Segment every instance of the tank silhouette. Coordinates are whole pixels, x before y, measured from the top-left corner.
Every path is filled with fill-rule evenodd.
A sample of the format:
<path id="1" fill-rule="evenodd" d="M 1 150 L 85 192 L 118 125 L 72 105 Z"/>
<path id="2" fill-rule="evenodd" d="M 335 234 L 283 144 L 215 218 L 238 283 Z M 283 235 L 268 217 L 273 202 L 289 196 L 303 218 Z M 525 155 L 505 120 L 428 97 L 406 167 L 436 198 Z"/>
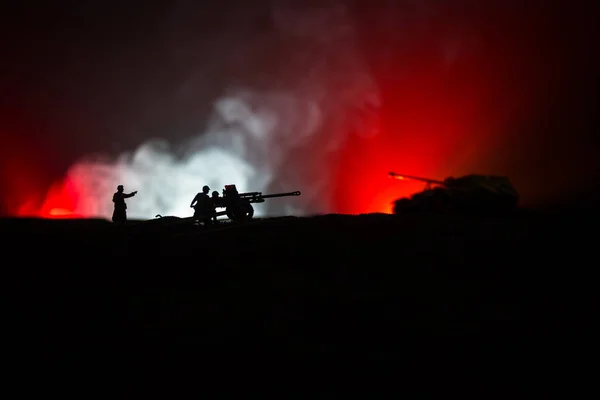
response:
<path id="1" fill-rule="evenodd" d="M 300 191 L 281 193 L 270 194 L 264 195 L 260 192 L 253 192 L 239 193 L 235 185 L 233 184 L 225 185 L 223 192 L 223 196 L 218 198 L 215 205 L 216 208 L 224 208 L 224 211 L 218 211 L 216 215 L 219 216 L 225 215 L 234 222 L 246 220 L 253 218 L 254 214 L 254 209 L 251 203 L 263 203 L 266 199 L 282 197 L 297 196 L 301 195 Z"/>
<path id="2" fill-rule="evenodd" d="M 426 186 L 424 190 L 407 197 L 398 199 L 393 202 L 393 214 L 401 214 L 419 212 L 452 213 L 467 214 L 501 214 L 513 212 L 518 207 L 519 195 L 508 178 L 503 176 L 471 175 L 462 176 L 457 178 L 449 177 L 442 181 L 390 172 L 389 176 L 394 179 L 405 180 L 415 180 L 425 182 Z"/>

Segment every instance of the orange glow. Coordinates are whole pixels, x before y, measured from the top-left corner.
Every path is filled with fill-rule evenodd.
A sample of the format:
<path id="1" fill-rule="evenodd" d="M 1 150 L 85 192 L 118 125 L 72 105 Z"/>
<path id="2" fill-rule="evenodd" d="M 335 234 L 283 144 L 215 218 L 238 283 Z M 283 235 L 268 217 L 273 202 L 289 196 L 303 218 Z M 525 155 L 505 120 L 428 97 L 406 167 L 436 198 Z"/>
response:
<path id="1" fill-rule="evenodd" d="M 407 179 L 404 176 L 396 174 L 392 172 L 390 172 L 389 175 L 389 177 L 393 179 L 402 180 Z"/>
<path id="2" fill-rule="evenodd" d="M 65 209 L 59 208 L 52 208 L 48 213 L 48 218 L 82 218 L 82 216 L 74 213 L 73 211 Z"/>
<path id="3" fill-rule="evenodd" d="M 64 209 L 56 208 L 49 210 L 49 215 L 54 216 L 61 216 L 68 215 L 72 214 L 71 211 Z"/>

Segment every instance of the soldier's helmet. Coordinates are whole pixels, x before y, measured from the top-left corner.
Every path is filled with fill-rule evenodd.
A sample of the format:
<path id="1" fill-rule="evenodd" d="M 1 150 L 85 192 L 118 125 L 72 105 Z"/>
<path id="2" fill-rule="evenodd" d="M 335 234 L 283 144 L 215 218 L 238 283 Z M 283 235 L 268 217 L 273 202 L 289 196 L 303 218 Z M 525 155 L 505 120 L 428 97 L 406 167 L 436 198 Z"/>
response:
<path id="1" fill-rule="evenodd" d="M 124 186 L 122 185 L 118 185 L 117 188 L 118 191 L 122 191 L 124 190 Z"/>
<path id="2" fill-rule="evenodd" d="M 210 190 L 209 186 L 205 185 L 202 190 L 203 190 L 203 193 L 209 194 L 208 193 Z"/>
<path id="3" fill-rule="evenodd" d="M 212 197 L 219 197 L 219 192 L 217 191 L 213 191 L 212 193 Z"/>

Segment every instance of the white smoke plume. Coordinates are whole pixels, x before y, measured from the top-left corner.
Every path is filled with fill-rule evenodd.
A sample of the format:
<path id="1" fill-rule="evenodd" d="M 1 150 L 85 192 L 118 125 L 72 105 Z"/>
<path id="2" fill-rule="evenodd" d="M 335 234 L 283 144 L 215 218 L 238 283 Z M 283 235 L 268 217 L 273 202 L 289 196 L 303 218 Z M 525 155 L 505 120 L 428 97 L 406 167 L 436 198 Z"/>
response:
<path id="1" fill-rule="evenodd" d="M 230 88 L 214 101 L 213 110 L 205 131 L 184 145 L 187 150 L 183 155 L 172 151 L 167 140 L 155 140 L 145 143 L 131 153 L 121 155 L 117 160 L 84 160 L 74 165 L 68 172 L 67 180 L 75 187 L 80 197 L 74 213 L 109 218 L 113 207 L 110 199 L 118 184 L 124 184 L 126 192 L 138 190 L 138 195 L 128 201 L 130 218 L 149 219 L 157 215 L 191 216 L 190 201 L 204 184 L 220 192 L 224 185 L 234 183 L 240 191 L 302 191 L 302 197 L 274 199 L 256 207 L 256 216 L 290 214 L 301 215 L 331 211 L 329 190 L 332 159 L 348 134 L 349 114 L 366 106 L 377 107 L 379 100 L 377 88 L 358 54 L 355 43 L 355 32 L 343 6 L 335 3 L 326 6 L 298 9 L 274 7 L 272 11 L 273 24 L 278 28 L 277 40 L 305 46 L 309 51 L 287 51 L 283 62 L 272 75 L 272 83 L 256 88 L 249 84 Z"/>

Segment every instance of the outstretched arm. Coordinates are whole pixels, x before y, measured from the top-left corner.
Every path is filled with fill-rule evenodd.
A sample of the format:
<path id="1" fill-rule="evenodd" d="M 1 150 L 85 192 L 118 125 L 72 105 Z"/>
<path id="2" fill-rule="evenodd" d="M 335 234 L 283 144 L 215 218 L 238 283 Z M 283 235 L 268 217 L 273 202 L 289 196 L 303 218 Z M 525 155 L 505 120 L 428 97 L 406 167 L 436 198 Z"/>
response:
<path id="1" fill-rule="evenodd" d="M 190 205 L 191 208 L 193 208 L 195 204 L 198 200 L 199 198 L 198 194 L 197 194 L 192 201 Z"/>
<path id="2" fill-rule="evenodd" d="M 134 191 L 134 192 L 127 194 L 122 195 L 125 197 L 123 198 L 129 198 L 135 196 L 137 193 L 137 191 Z"/>

